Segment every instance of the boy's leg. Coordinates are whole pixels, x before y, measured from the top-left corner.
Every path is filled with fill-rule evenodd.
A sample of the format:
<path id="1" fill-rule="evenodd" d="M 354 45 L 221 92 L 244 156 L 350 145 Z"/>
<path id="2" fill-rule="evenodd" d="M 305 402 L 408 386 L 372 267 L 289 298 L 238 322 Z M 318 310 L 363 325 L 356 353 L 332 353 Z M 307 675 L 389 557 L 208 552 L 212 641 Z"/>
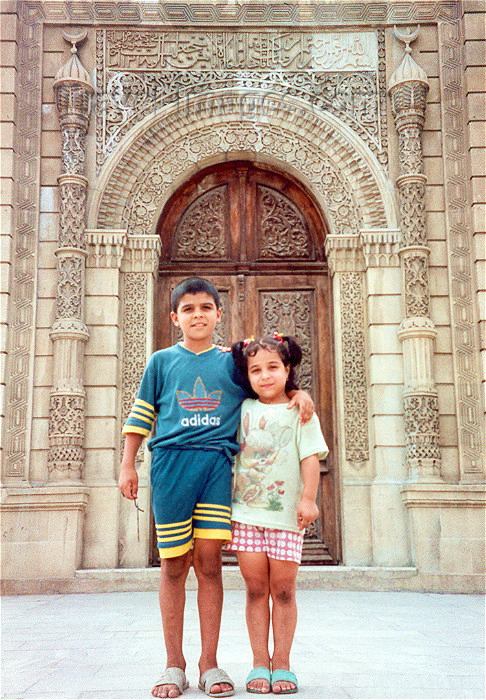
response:
<path id="1" fill-rule="evenodd" d="M 253 668 L 262 667 L 270 668 L 270 657 L 268 648 L 270 617 L 269 594 L 269 560 L 266 552 L 248 552 L 238 551 L 237 555 L 240 568 L 246 587 L 246 619 L 253 656 Z M 270 685 L 266 679 L 255 679 L 248 683 L 248 688 L 265 693 L 270 693 Z"/>
<path id="2" fill-rule="evenodd" d="M 222 563 L 221 552 L 223 540 L 196 538 L 194 542 L 193 563 L 196 576 L 198 580 L 198 606 L 200 623 L 201 643 L 202 650 L 199 665 L 200 675 L 210 669 L 217 667 L 217 651 L 220 629 L 223 600 L 222 569 Z M 216 693 L 232 690 L 232 686 L 227 683 L 222 683 L 211 686 L 211 692 Z"/>
<path id="3" fill-rule="evenodd" d="M 167 668 L 174 667 L 185 669 L 185 661 L 182 650 L 183 624 L 185 597 L 185 583 L 189 569 L 193 536 L 192 515 L 193 505 L 196 499 L 197 491 L 190 480 L 183 477 L 187 472 L 188 455 L 175 450 L 155 449 L 152 454 L 151 476 L 152 502 L 155 520 L 158 546 L 161 559 L 161 573 L 159 593 L 159 599 L 167 658 Z M 176 685 L 164 684 L 153 687 L 152 694 L 156 697 L 176 697 L 180 694 Z"/>
<path id="4" fill-rule="evenodd" d="M 183 626 L 185 599 L 185 584 L 190 565 L 191 552 L 189 551 L 180 556 L 161 560 L 161 574 L 159 592 L 159 599 L 167 659 L 166 668 L 175 667 L 185 669 L 186 665 L 182 647 L 183 635 Z M 177 685 L 169 684 L 155 686 L 152 691 L 153 696 L 163 698 L 174 698 L 180 695 Z"/>
<path id="5" fill-rule="evenodd" d="M 274 645 L 274 649 L 272 657 L 272 670 L 279 669 L 290 670 L 290 652 L 297 622 L 296 591 L 296 579 L 299 566 L 296 562 L 279 560 L 270 558 L 270 592 L 273 604 L 272 613 L 272 622 Z M 277 693 L 295 688 L 295 684 L 287 681 L 277 681 L 272 688 L 273 692 Z"/>
<path id="6" fill-rule="evenodd" d="M 203 485 L 193 512 L 194 540 L 193 561 L 194 569 L 198 582 L 198 603 L 202 649 L 199 664 L 200 674 L 210 669 L 217 668 L 217 655 L 223 600 L 222 569 L 222 560 L 221 551 L 223 542 L 231 539 L 231 463 L 224 453 L 212 451 L 201 451 L 198 455 L 198 461 L 207 465 L 207 478 Z M 233 689 L 229 683 L 218 683 L 211 686 L 211 692 L 225 692 Z"/>

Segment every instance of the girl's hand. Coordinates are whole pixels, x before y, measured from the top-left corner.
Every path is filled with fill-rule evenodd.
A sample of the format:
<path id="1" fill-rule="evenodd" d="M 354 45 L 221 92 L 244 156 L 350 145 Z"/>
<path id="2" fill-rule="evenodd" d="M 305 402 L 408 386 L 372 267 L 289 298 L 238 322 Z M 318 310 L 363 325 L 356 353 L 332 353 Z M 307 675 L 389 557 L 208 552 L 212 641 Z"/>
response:
<path id="1" fill-rule="evenodd" d="M 138 475 L 134 466 L 122 466 L 122 467 L 119 479 L 118 486 L 123 496 L 129 500 L 133 500 L 137 498 L 138 488 Z"/>
<path id="2" fill-rule="evenodd" d="M 300 529 L 304 529 L 309 526 L 312 522 L 316 520 L 319 515 L 319 510 L 315 500 L 303 496 L 300 501 L 297 512 L 297 524 Z"/>
<path id="3" fill-rule="evenodd" d="M 315 410 L 315 406 L 313 400 L 307 392 L 303 390 L 297 390 L 291 394 L 291 399 L 287 407 L 289 410 L 295 406 L 299 407 L 299 416 L 301 424 L 307 423 L 311 418 Z"/>

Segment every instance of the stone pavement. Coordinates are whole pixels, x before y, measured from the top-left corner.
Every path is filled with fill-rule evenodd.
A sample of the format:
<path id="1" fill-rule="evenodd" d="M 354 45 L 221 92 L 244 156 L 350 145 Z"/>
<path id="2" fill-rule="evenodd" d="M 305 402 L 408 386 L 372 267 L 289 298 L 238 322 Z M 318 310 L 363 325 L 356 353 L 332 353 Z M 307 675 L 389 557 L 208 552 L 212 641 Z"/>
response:
<path id="1" fill-rule="evenodd" d="M 361 592 L 302 590 L 298 594 L 300 615 L 293 653 L 293 666 L 300 677 L 300 700 L 334 698 L 396 698 L 411 699 L 484 698 L 484 598 L 476 595 L 430 594 L 407 592 Z M 2 603 L 2 698 L 121 698 L 125 699 L 150 698 L 150 685 L 158 678 L 164 658 L 156 592 L 112 593 L 4 597 Z M 244 681 L 251 659 L 244 621 L 244 592 L 240 590 L 226 591 L 219 660 L 237 683 L 236 698 L 251 698 L 244 690 Z M 199 641 L 195 591 L 188 591 L 187 602 L 185 648 L 191 687 L 183 696 L 188 699 L 205 697 L 197 689 L 197 660 Z"/>

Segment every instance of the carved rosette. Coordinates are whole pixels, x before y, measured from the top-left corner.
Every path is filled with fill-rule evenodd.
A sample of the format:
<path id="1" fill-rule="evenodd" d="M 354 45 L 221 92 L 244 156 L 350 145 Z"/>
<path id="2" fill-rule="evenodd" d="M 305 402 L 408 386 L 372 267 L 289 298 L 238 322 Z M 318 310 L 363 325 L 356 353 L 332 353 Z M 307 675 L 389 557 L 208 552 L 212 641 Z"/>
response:
<path id="1" fill-rule="evenodd" d="M 94 91 L 88 74 L 78 59 L 76 44 L 86 38 L 86 32 L 78 32 L 72 35 L 64 33 L 65 38 L 72 43 L 71 57 L 58 73 L 54 84 L 54 88 L 62 135 L 62 173 L 59 178 L 60 200 L 59 245 L 56 251 L 57 261 L 56 316 L 50 335 L 53 343 L 54 379 L 50 400 L 48 472 L 50 482 L 79 482 L 81 478 L 83 459 L 85 393 L 82 374 L 84 346 L 89 334 L 84 323 L 84 283 L 86 256 L 85 226 L 87 181 L 84 176 L 85 158 L 85 138 L 89 123 L 92 96 Z"/>
<path id="2" fill-rule="evenodd" d="M 440 478 L 439 419 L 438 401 L 435 387 L 432 362 L 436 332 L 429 315 L 428 250 L 425 211 L 425 199 L 426 179 L 423 173 L 422 131 L 424 126 L 427 94 L 429 86 L 426 74 L 411 57 L 410 43 L 418 36 L 418 28 L 414 31 L 399 31 L 395 28 L 395 36 L 406 44 L 403 60 L 390 79 L 389 89 L 395 125 L 399 135 L 399 157 L 400 175 L 397 181 L 399 206 L 404 246 L 400 249 L 406 317 L 401 326 L 399 336 L 403 343 L 405 382 L 404 400 L 407 459 L 410 476 L 424 480 Z"/>

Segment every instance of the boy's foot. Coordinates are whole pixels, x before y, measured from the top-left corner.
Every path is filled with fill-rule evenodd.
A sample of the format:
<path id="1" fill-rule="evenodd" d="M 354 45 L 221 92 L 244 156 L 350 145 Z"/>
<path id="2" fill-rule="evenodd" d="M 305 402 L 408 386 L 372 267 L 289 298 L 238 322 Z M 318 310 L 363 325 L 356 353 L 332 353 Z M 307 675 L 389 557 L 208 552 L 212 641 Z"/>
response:
<path id="1" fill-rule="evenodd" d="M 257 666 L 248 675 L 246 681 L 246 689 L 248 693 L 262 694 L 266 694 L 270 693 L 270 689 L 271 674 L 269 668 L 262 666 Z"/>
<path id="2" fill-rule="evenodd" d="M 177 667 L 169 667 L 162 675 L 151 691 L 154 697 L 165 698 L 175 698 L 182 694 L 189 686 L 184 670 Z"/>
<path id="3" fill-rule="evenodd" d="M 222 697 L 229 696 L 234 694 L 234 684 L 226 673 L 226 672 L 219 668 L 215 668 L 209 669 L 201 674 L 200 680 L 198 685 L 199 689 L 206 693 L 209 697 Z"/>

